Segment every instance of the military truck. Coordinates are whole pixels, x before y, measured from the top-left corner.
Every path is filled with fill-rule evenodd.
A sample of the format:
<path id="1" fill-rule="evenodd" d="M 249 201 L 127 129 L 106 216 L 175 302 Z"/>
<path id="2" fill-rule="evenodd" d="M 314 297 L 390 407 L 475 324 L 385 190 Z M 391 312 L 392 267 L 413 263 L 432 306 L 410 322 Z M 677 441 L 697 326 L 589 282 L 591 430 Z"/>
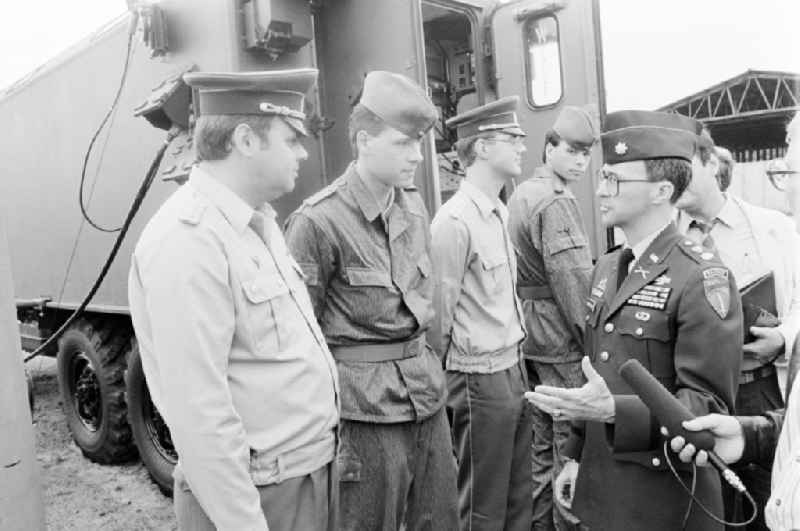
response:
<path id="1" fill-rule="evenodd" d="M 106 464 L 134 459 L 137 453 L 164 492 L 171 490 L 171 471 L 177 457 L 168 430 L 149 397 L 128 312 L 127 279 L 131 252 L 141 230 L 160 204 L 186 179 L 194 159 L 191 143 L 192 95 L 180 78 L 187 71 L 252 71 L 313 66 L 320 70 L 319 84 L 310 98 L 308 153 L 295 191 L 274 205 L 282 220 L 305 198 L 337 177 L 351 158 L 346 121 L 368 70 L 383 69 L 405 74 L 425 87 L 442 115 L 425 142 L 425 161 L 415 180 L 432 214 L 456 188 L 462 174 L 452 150 L 453 134 L 444 127 L 445 120 L 459 112 L 507 95 L 521 96 L 520 121 L 527 133 L 524 167 L 528 175 L 541 159 L 544 134 L 564 105 L 590 105 L 600 116 L 605 111 L 597 0 L 163 0 L 159 3 L 129 2 L 130 11 L 0 93 L 0 120 L 6 132 L 0 147 L 3 169 L 0 196 L 7 217 L 19 326 L 24 349 L 56 357 L 64 410 L 76 444 L 89 459 Z M 589 225 L 593 252 L 605 248 L 606 234 L 598 222 L 592 193 L 596 184 L 594 176 L 580 183 L 576 192 Z M 113 260 L 107 260 L 136 196 L 142 203 Z M 152 183 L 140 184 L 163 142 L 168 142 Z M 91 299 L 87 297 L 105 264 L 108 272 Z"/>

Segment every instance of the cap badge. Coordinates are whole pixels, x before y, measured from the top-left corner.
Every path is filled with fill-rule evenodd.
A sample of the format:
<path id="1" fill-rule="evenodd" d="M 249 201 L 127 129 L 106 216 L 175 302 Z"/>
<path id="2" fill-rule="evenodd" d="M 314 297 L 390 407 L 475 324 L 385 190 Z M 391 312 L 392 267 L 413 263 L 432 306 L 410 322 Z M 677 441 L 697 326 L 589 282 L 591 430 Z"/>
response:
<path id="1" fill-rule="evenodd" d="M 624 155 L 628 152 L 628 147 L 626 143 L 625 143 L 621 141 L 615 145 L 615 153 L 619 155 Z"/>

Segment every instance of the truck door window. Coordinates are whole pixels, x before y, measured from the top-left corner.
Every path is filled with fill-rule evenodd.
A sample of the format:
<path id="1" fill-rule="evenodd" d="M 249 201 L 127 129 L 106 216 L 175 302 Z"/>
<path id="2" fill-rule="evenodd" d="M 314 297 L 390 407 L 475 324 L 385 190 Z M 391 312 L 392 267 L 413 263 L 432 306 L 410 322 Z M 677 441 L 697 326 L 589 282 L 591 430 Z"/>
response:
<path id="1" fill-rule="evenodd" d="M 562 96 L 562 72 L 559 42 L 559 33 L 557 20 L 554 16 L 528 19 L 523 26 L 526 55 L 527 100 L 533 107 L 543 107 L 552 105 L 558 102 Z"/>

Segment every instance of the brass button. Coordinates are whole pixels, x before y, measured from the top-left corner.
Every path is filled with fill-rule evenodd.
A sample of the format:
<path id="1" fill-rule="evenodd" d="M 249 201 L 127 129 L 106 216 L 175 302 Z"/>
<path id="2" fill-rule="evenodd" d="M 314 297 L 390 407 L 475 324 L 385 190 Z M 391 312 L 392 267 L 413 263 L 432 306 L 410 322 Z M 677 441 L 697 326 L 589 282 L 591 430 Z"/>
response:
<path id="1" fill-rule="evenodd" d="M 636 335 L 640 336 L 644 333 L 643 328 L 640 327 L 636 329 L 635 332 Z"/>
<path id="2" fill-rule="evenodd" d="M 605 332 L 609 333 L 613 332 L 614 328 L 614 324 L 610 322 L 608 323 L 606 323 L 604 327 Z"/>
<path id="3" fill-rule="evenodd" d="M 608 352 L 606 351 L 602 351 L 599 356 L 601 361 L 606 362 L 609 360 L 610 356 Z"/>
<path id="4" fill-rule="evenodd" d="M 781 500 L 780 499 L 776 499 L 775 501 L 775 505 L 778 506 L 782 505 L 781 504 Z"/>
<path id="5" fill-rule="evenodd" d="M 661 464 L 660 458 L 654 457 L 651 462 L 654 467 L 659 467 Z"/>

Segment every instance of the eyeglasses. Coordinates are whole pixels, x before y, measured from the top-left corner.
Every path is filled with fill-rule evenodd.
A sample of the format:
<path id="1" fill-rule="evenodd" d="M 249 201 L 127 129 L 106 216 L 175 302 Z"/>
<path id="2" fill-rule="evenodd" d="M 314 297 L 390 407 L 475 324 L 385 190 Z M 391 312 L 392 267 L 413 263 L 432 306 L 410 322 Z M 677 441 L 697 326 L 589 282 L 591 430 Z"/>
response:
<path id="1" fill-rule="evenodd" d="M 609 192 L 609 196 L 615 197 L 619 195 L 619 187 L 620 183 L 639 182 L 654 182 L 647 179 L 621 179 L 619 175 L 612 172 L 601 170 L 598 174 L 600 181 L 605 183 L 605 185 Z"/>

